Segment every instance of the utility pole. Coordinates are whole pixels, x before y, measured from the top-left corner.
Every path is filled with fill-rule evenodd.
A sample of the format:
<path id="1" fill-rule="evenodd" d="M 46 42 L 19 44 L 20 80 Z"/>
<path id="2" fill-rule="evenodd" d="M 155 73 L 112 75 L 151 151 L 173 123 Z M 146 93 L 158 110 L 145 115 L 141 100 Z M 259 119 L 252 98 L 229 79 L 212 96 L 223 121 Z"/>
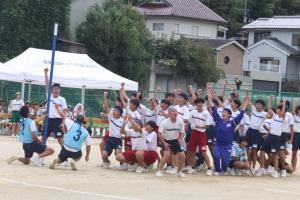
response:
<path id="1" fill-rule="evenodd" d="M 243 21 L 246 25 L 248 23 L 248 19 L 247 14 L 248 11 L 247 6 L 247 2 L 249 1 L 245 0 L 244 10 L 244 14 Z"/>

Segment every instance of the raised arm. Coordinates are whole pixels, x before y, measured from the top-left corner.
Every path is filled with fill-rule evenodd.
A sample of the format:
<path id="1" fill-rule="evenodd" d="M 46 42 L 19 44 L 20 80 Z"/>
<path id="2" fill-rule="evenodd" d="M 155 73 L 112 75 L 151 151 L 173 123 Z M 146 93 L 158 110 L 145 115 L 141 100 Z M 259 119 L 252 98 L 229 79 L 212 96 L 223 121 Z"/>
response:
<path id="1" fill-rule="evenodd" d="M 224 81 L 223 88 L 221 96 L 225 99 L 226 97 L 225 98 L 226 94 L 227 80 L 225 79 Z"/>
<path id="2" fill-rule="evenodd" d="M 108 114 L 110 110 L 108 99 L 108 92 L 104 92 L 104 93 L 103 97 L 104 95 L 103 99 L 103 108 L 106 114 Z"/>
<path id="3" fill-rule="evenodd" d="M 44 77 L 45 75 L 45 85 L 46 99 L 48 95 L 48 84 L 49 86 L 48 73 L 49 69 L 47 68 L 44 69 L 44 75 L 45 73 Z"/>
<path id="4" fill-rule="evenodd" d="M 249 101 L 246 97 L 243 103 L 243 105 L 241 109 L 240 114 L 233 119 L 234 124 L 237 125 L 240 123 L 244 116 L 245 111 L 248 105 L 249 105 Z"/>
<path id="5" fill-rule="evenodd" d="M 291 112 L 294 116 L 297 115 L 296 110 L 298 103 L 299 102 L 295 99 L 293 99 L 293 106 Z"/>
<path id="6" fill-rule="evenodd" d="M 221 119 L 217 111 L 217 109 L 212 100 L 212 88 L 210 83 L 208 83 L 207 86 L 207 90 L 208 102 L 211 108 L 211 110 L 214 121 L 219 121 Z"/>
<path id="7" fill-rule="evenodd" d="M 125 86 L 124 88 L 125 84 L 126 83 L 121 83 L 120 94 L 120 98 L 124 108 L 127 108 L 127 104 L 125 100 L 127 96 L 126 97 Z"/>
<path id="8" fill-rule="evenodd" d="M 193 89 L 192 85 L 189 85 L 188 88 L 188 90 L 191 95 L 191 102 L 193 106 L 194 104 L 194 102 L 197 97 L 195 94 L 194 90 Z"/>
<path id="9" fill-rule="evenodd" d="M 268 111 L 271 112 L 272 111 L 273 112 L 272 108 L 273 102 L 273 96 L 269 96 L 268 99 Z"/>

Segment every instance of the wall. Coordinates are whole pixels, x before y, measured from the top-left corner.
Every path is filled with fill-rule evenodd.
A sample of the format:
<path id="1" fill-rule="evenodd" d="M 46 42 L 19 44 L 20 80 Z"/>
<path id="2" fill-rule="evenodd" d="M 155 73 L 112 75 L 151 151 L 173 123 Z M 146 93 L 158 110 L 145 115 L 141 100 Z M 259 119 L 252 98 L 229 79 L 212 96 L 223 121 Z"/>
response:
<path id="1" fill-rule="evenodd" d="M 74 41 L 76 38 L 76 30 L 79 24 L 82 23 L 85 19 L 90 7 L 96 4 L 100 4 L 100 5 L 106 0 L 73 0 L 71 1 L 70 16 L 70 39 Z"/>
<path id="2" fill-rule="evenodd" d="M 243 57 L 243 51 L 238 47 L 234 44 L 232 44 L 224 48 L 219 52 L 218 53 L 218 58 L 217 58 L 219 63 L 218 63 L 220 67 L 224 70 L 226 76 L 227 75 L 242 75 Z M 224 63 L 224 57 L 227 56 L 230 58 L 230 62 L 227 64 Z"/>
<path id="3" fill-rule="evenodd" d="M 287 69 L 287 79 L 290 80 L 299 80 L 300 76 L 299 78 L 299 70 L 300 66 L 298 64 L 300 60 L 300 59 L 293 58 L 289 57 L 291 58 L 288 58 Z"/>
<path id="4" fill-rule="evenodd" d="M 198 26 L 199 28 L 198 34 L 197 36 L 199 37 L 215 39 L 217 38 L 217 30 L 218 24 L 213 22 L 209 22 L 198 20 L 181 18 L 177 17 L 167 17 L 161 16 L 163 17 L 157 16 L 158 17 L 149 16 L 151 17 L 147 17 L 146 24 L 149 30 L 152 31 L 153 23 L 164 23 L 164 31 L 163 33 L 159 32 L 154 32 L 153 31 L 154 35 L 159 35 L 163 34 L 167 36 L 167 38 L 169 38 L 173 35 L 179 37 L 180 33 L 181 34 L 192 36 L 192 32 L 193 26 Z M 179 24 L 179 32 L 178 32 L 177 28 L 176 24 Z"/>

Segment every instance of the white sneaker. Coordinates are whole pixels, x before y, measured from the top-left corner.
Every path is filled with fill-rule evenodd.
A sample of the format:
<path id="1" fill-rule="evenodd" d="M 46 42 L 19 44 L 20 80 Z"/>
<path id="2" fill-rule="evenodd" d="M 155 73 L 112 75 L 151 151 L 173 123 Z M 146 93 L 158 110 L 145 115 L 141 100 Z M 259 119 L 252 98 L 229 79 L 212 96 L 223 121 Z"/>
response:
<path id="1" fill-rule="evenodd" d="M 41 165 L 45 165 L 45 159 L 44 158 L 40 158 Z"/>
<path id="2" fill-rule="evenodd" d="M 136 173 L 142 173 L 147 172 L 147 169 L 143 167 L 139 166 L 138 167 L 136 170 Z"/>
<path id="3" fill-rule="evenodd" d="M 60 166 L 68 168 L 66 167 L 70 167 L 70 165 L 68 161 L 64 161 L 64 162 L 60 164 Z"/>
<path id="4" fill-rule="evenodd" d="M 243 173 L 248 176 L 253 176 L 252 172 L 250 171 L 252 170 L 243 170 Z"/>
<path id="5" fill-rule="evenodd" d="M 197 169 L 191 168 L 186 172 L 189 174 L 196 174 L 196 170 Z"/>
<path id="6" fill-rule="evenodd" d="M 41 167 L 42 165 L 39 157 L 33 157 L 31 160 L 35 166 Z"/>
<path id="7" fill-rule="evenodd" d="M 11 164 L 18 159 L 16 156 L 12 156 L 5 161 L 9 164 Z"/>
<path id="8" fill-rule="evenodd" d="M 111 163 L 110 161 L 108 162 L 104 162 L 102 163 L 102 167 L 108 169 L 110 167 Z"/>
<path id="9" fill-rule="evenodd" d="M 153 170 L 154 169 L 154 165 L 152 164 L 148 166 L 147 169 L 149 170 Z"/>
<path id="10" fill-rule="evenodd" d="M 180 171 L 181 172 L 179 172 L 176 174 L 178 178 L 186 178 L 186 174 L 185 176 L 184 173 Z"/>
<path id="11" fill-rule="evenodd" d="M 275 169 L 273 168 L 275 167 L 269 166 L 267 169 L 267 174 L 271 175 L 272 174 L 273 174 Z"/>
<path id="12" fill-rule="evenodd" d="M 236 177 L 237 176 L 242 176 L 242 174 L 241 170 L 237 170 L 239 169 L 235 170 Z"/>
<path id="13" fill-rule="evenodd" d="M 75 164 L 76 163 L 72 161 L 71 163 L 70 161 L 70 166 L 72 170 L 77 170 L 77 168 Z"/>
<path id="14" fill-rule="evenodd" d="M 277 178 L 278 178 L 278 171 L 276 169 L 272 175 L 272 177 Z"/>
<path id="15" fill-rule="evenodd" d="M 128 170 L 129 169 L 129 165 L 126 163 L 124 163 L 120 165 L 119 169 L 122 170 Z"/>
<path id="16" fill-rule="evenodd" d="M 172 166 L 168 165 L 170 166 L 166 166 L 164 169 L 165 171 L 173 169 L 172 168 Z"/>
<path id="17" fill-rule="evenodd" d="M 138 167 L 138 165 L 136 164 L 132 165 L 129 165 L 128 172 L 135 172 Z"/>
<path id="18" fill-rule="evenodd" d="M 163 175 L 162 171 L 157 171 L 155 175 L 157 177 L 163 177 Z"/>
<path id="19" fill-rule="evenodd" d="M 192 170 L 192 167 L 190 166 L 185 166 L 182 170 L 183 172 L 187 172 Z"/>
<path id="20" fill-rule="evenodd" d="M 231 168 L 229 173 L 231 176 L 235 176 L 236 175 L 235 170 L 234 168 Z"/>
<path id="21" fill-rule="evenodd" d="M 208 169 L 206 173 L 207 176 L 211 176 L 212 174 L 212 169 Z"/>
<path id="22" fill-rule="evenodd" d="M 287 173 L 286 170 L 282 170 L 281 173 L 281 177 L 286 178 L 287 177 Z"/>
<path id="23" fill-rule="evenodd" d="M 175 167 L 169 170 L 166 170 L 166 173 L 169 174 L 173 175 L 177 174 L 177 167 Z"/>
<path id="24" fill-rule="evenodd" d="M 219 176 L 221 174 L 218 172 L 214 172 L 214 176 Z"/>
<path id="25" fill-rule="evenodd" d="M 196 167 L 196 171 L 199 172 L 203 169 L 205 165 L 204 164 L 200 164 L 200 165 Z"/>
<path id="26" fill-rule="evenodd" d="M 266 173 L 264 168 L 260 168 L 256 173 L 256 176 L 259 177 L 265 175 L 263 174 L 267 174 Z"/>
<path id="27" fill-rule="evenodd" d="M 58 162 L 58 159 L 54 159 L 52 163 L 49 167 L 51 169 L 55 169 L 56 166 Z"/>

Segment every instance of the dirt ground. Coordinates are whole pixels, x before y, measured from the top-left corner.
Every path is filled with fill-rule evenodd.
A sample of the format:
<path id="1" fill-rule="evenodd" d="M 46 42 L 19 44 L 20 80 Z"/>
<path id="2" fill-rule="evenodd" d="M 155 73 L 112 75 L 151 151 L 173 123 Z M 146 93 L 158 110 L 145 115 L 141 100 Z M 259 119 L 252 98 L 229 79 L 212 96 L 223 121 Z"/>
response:
<path id="1" fill-rule="evenodd" d="M 87 164 L 83 159 L 77 164 L 79 171 L 72 171 L 69 169 L 61 167 L 51 171 L 48 167 L 54 156 L 46 159 L 45 166 L 41 167 L 29 166 L 25 166 L 17 162 L 9 166 L 5 160 L 12 155 L 22 156 L 23 154 L 21 145 L 16 138 L 12 138 L 5 136 L 0 136 L 0 199 L 3 200 L 64 200 L 149 200 L 197 200 L 199 199 L 212 200 L 252 199 L 271 200 L 283 199 L 290 200 L 296 200 L 300 199 L 300 176 L 298 175 L 275 179 L 270 177 L 231 177 L 227 176 L 213 177 L 209 177 L 205 176 L 204 172 L 194 175 L 190 175 L 185 179 L 180 179 L 171 175 L 166 175 L 163 177 L 155 177 L 153 171 L 143 174 L 139 174 L 128 172 L 117 170 L 118 162 L 113 162 L 112 169 L 103 169 L 95 166 L 100 162 L 98 143 L 101 139 L 94 139 L 91 154 L 91 159 Z M 59 147 L 56 141 L 50 139 L 48 144 L 56 149 L 56 156 L 59 152 Z"/>

